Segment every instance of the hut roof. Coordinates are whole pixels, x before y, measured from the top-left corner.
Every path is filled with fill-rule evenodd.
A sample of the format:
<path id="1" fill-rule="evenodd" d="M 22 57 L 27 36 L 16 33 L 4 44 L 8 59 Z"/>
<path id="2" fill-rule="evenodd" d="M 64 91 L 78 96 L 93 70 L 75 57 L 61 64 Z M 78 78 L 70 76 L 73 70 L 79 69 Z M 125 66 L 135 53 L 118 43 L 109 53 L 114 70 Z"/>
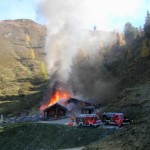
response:
<path id="1" fill-rule="evenodd" d="M 64 106 L 58 103 L 56 103 L 54 104 L 49 106 L 44 109 L 43 111 L 45 111 L 53 107 L 58 106 L 62 107 L 62 108 L 66 110 L 68 109 Z"/>
<path id="2" fill-rule="evenodd" d="M 71 98 L 66 101 L 69 103 L 71 102 L 76 103 L 81 102 L 85 103 L 94 104 L 99 104 L 94 101 L 90 100 L 81 100 L 73 98 Z"/>

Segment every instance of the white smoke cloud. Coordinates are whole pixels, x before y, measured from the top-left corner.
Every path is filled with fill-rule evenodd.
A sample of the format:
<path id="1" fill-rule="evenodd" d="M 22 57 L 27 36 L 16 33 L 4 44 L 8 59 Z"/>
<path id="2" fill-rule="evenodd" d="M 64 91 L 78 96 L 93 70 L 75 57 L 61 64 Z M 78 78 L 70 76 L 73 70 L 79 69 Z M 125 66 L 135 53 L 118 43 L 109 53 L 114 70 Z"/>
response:
<path id="1" fill-rule="evenodd" d="M 47 30 L 46 46 L 45 47 L 47 54 L 47 61 L 48 69 L 50 76 L 56 76 L 56 81 L 69 82 L 71 86 L 73 92 L 79 94 L 83 94 L 83 97 L 94 97 L 97 99 L 109 99 L 113 94 L 115 90 L 115 80 L 108 81 L 101 79 L 100 75 L 102 71 L 107 75 L 109 75 L 109 72 L 107 72 L 106 68 L 102 68 L 101 61 L 102 57 L 96 54 L 98 49 L 100 51 L 100 44 L 102 40 L 108 43 L 113 39 L 109 37 L 109 34 L 105 32 L 92 32 L 88 30 L 93 28 L 95 24 L 99 30 L 114 30 L 111 28 L 118 28 L 126 23 L 129 16 L 135 16 L 139 9 L 142 2 L 141 0 L 112 0 L 114 1 L 106 0 L 40 0 L 39 5 L 39 10 L 38 10 L 43 17 L 46 22 Z M 75 56 L 81 52 L 83 52 L 83 55 L 88 56 L 88 60 L 82 63 L 82 58 L 79 63 L 75 63 L 76 59 Z M 72 64 L 72 60 L 74 61 L 74 65 Z M 71 71 L 71 65 L 73 69 Z M 113 24 L 115 21 L 115 25 Z M 93 68 L 90 70 L 89 68 Z"/>
<path id="2" fill-rule="evenodd" d="M 88 31 L 81 31 L 82 25 L 83 20 L 84 22 L 84 14 L 83 9 L 86 5 L 85 4 L 86 1 L 80 2 L 80 0 L 61 0 L 63 1 L 57 0 L 43 0 L 40 6 L 40 10 L 45 18 L 46 19 L 47 29 L 48 31 L 46 41 L 46 46 L 47 58 L 48 68 L 50 75 L 54 75 L 54 73 L 57 73 L 58 78 L 63 81 L 66 81 L 68 77 L 68 73 L 70 72 L 70 66 L 73 58 L 77 52 L 79 48 L 80 47 L 84 48 L 88 47 L 91 48 L 90 42 L 94 44 L 93 39 L 89 37 L 89 34 L 84 34 Z M 82 43 L 82 47 L 81 45 L 80 43 Z"/>
<path id="3" fill-rule="evenodd" d="M 46 20 L 47 24 L 54 16 L 54 18 L 59 20 L 60 18 L 64 19 L 69 18 L 70 21 L 74 22 L 76 26 L 79 26 L 85 28 L 90 28 L 95 25 L 101 30 L 112 30 L 112 28 L 121 28 L 123 27 L 119 26 L 124 24 L 128 21 L 127 19 L 133 18 L 137 15 L 140 16 L 139 11 L 140 13 L 143 9 L 144 14 L 146 13 L 146 9 L 148 9 L 147 5 L 150 4 L 150 2 L 146 0 L 110 0 L 60 0 L 62 1 L 54 0 L 38 0 L 42 3 L 40 3 L 40 7 L 45 8 L 42 11 Z M 61 20 L 59 23 L 62 24 Z"/>
<path id="4" fill-rule="evenodd" d="M 80 19 L 78 21 L 79 11 L 79 6 L 78 9 L 76 9 L 80 0 L 75 1 L 71 0 L 60 1 L 60 0 L 51 0 L 47 1 L 43 1 L 42 6 L 41 4 L 41 9 L 45 18 L 46 18 L 47 23 L 48 35 L 47 34 L 46 48 L 47 56 L 48 68 L 50 75 L 52 75 L 56 72 L 59 79 L 60 80 L 67 81 L 69 70 L 70 72 L 70 67 L 72 59 L 75 55 L 77 51 L 79 43 L 78 36 L 78 22 Z"/>
<path id="5" fill-rule="evenodd" d="M 72 59 L 81 47 L 82 49 L 86 48 L 87 53 L 93 54 L 91 53 L 99 48 L 99 40 L 95 39 L 83 29 L 89 29 L 95 25 L 101 30 L 109 30 L 113 27 L 118 28 L 117 24 L 122 25 L 114 18 L 125 20 L 124 18 L 130 16 L 135 16 L 141 4 L 142 0 L 112 0 L 114 1 L 106 0 L 39 0 L 39 11 L 43 17 L 46 21 L 47 31 L 48 29 L 46 44 L 46 46 L 48 69 L 51 76 L 55 73 L 59 76 L 60 80 L 66 81 L 68 77 L 68 73 L 70 72 L 70 66 L 72 62 Z M 112 25 L 112 21 L 116 22 L 115 26 Z"/>

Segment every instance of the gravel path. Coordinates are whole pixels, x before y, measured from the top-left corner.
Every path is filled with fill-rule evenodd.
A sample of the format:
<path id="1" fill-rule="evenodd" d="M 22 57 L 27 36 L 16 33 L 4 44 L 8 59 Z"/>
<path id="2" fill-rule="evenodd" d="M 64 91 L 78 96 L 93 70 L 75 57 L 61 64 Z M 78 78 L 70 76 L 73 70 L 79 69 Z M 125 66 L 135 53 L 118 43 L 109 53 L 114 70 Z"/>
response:
<path id="1" fill-rule="evenodd" d="M 62 149 L 59 150 L 81 150 L 85 147 L 76 147 L 74 148 Z"/>
<path id="2" fill-rule="evenodd" d="M 68 123 L 69 121 L 70 123 L 70 118 L 66 118 L 64 119 L 53 120 L 47 121 L 38 121 L 38 123 L 42 123 L 53 124 L 60 124 L 67 125 Z M 118 126 L 108 125 L 101 124 L 99 128 L 112 129 L 119 129 L 119 127 Z"/>
<path id="3" fill-rule="evenodd" d="M 63 119 L 54 120 L 46 121 L 40 121 L 37 123 L 41 123 L 54 124 L 60 124 L 67 125 L 68 122 L 70 122 L 70 118 L 67 118 Z"/>

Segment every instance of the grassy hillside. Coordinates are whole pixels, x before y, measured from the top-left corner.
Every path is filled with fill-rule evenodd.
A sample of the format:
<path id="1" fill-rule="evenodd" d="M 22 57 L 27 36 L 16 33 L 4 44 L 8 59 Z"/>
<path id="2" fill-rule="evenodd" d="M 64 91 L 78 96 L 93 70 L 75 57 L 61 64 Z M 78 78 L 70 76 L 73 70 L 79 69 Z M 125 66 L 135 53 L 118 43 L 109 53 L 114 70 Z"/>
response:
<path id="1" fill-rule="evenodd" d="M 42 70 L 41 65 L 45 63 L 44 57 L 45 57 L 43 49 L 44 45 L 46 29 L 42 26 L 30 20 L 23 20 L 8 20 L 0 22 L 0 54 L 1 52 L 0 59 L 0 114 L 8 115 L 11 116 L 15 115 L 19 115 L 23 112 L 29 112 L 33 107 L 37 105 L 41 98 L 43 93 L 42 92 L 45 87 L 45 82 L 41 80 L 43 78 L 41 70 Z"/>
<path id="2" fill-rule="evenodd" d="M 13 125 L 2 128 L 0 128 L 0 145 L 4 150 L 11 149 L 54 149 L 58 149 L 76 147 L 85 146 L 84 150 L 100 150 L 98 149 L 107 150 L 149 150 L 150 142 L 149 144 L 150 134 L 150 126 L 149 128 L 150 120 L 150 92 L 149 94 L 150 88 L 150 82 L 146 82 L 146 83 L 130 87 L 123 90 L 118 96 L 111 104 L 104 108 L 104 111 L 118 111 L 125 112 L 129 117 L 133 119 L 133 123 L 131 126 L 127 126 L 119 130 L 106 129 L 96 128 L 79 128 L 63 126 L 59 125 L 41 124 L 32 123 L 18 124 Z"/>
<path id="3" fill-rule="evenodd" d="M 117 67 L 116 69 L 118 72 L 120 80 L 119 82 L 120 86 L 119 84 L 120 89 L 123 89 L 127 87 L 131 87 L 135 85 L 139 85 L 148 82 L 146 81 L 150 81 L 150 55 L 146 57 L 141 58 L 143 57 L 137 57 L 139 58 L 129 60 L 128 62 L 124 62 Z"/>
<path id="4" fill-rule="evenodd" d="M 27 123 L 29 124 L 17 124 L 5 127 L 0 129 L 0 146 L 4 149 L 56 149 L 74 147 L 83 146 L 87 145 L 85 149 L 121 150 L 149 150 L 150 146 L 150 71 L 150 56 L 144 56 L 137 55 L 129 59 L 125 59 L 125 53 L 123 48 L 123 57 L 115 59 L 110 63 L 106 63 L 105 66 L 111 74 L 111 78 L 118 79 L 117 85 L 118 93 L 116 97 L 109 100 L 109 103 L 104 103 L 105 107 L 101 110 L 102 112 L 113 111 L 124 112 L 127 116 L 133 120 L 133 124 L 116 131 L 112 130 L 96 129 L 89 128 L 77 129 L 73 127 L 69 127 L 54 125 Z M 4 114 L 5 117 L 21 115 L 23 113 L 32 113 L 36 109 L 37 109 L 43 96 L 43 93 L 47 85 L 47 71 L 43 72 L 44 68 L 44 59 L 45 55 L 43 50 L 46 32 L 44 27 L 30 20 L 17 20 L 13 21 L 1 21 L 0 24 L 0 80 L 0 114 Z M 93 76 L 91 79 L 92 83 L 94 78 Z M 120 53 L 121 48 L 117 49 Z M 98 72 L 97 67 L 94 71 Z M 100 78 L 99 73 L 97 78 Z M 138 47 L 140 50 L 142 47 Z M 90 88 L 93 86 L 87 86 Z"/>
<path id="5" fill-rule="evenodd" d="M 131 126 L 125 127 L 121 130 L 103 140 L 95 143 L 85 148 L 87 150 L 93 149 L 114 150 L 127 150 L 125 149 L 132 150 L 149 150 L 150 144 L 149 140 L 150 138 L 150 110 L 150 82 L 148 82 L 148 83 L 123 90 L 120 94 L 117 100 L 115 101 L 104 110 L 108 111 L 106 110 L 113 111 L 118 111 L 125 112 L 129 117 L 133 119 L 133 123 Z"/>
<path id="6" fill-rule="evenodd" d="M 125 127 L 121 130 L 110 136 L 105 138 L 105 139 L 98 141 L 88 146 L 86 146 L 85 150 L 101 149 L 106 150 L 149 150 L 150 144 L 150 61 L 149 57 L 142 59 L 138 59 L 128 63 L 124 68 L 121 68 L 122 72 L 120 72 L 120 91 L 116 98 L 107 105 L 107 106 L 102 110 L 106 112 L 109 111 L 114 111 L 123 112 L 128 115 L 127 116 L 133 120 L 133 124 L 130 126 Z"/>
<path id="7" fill-rule="evenodd" d="M 77 147 L 83 146 L 90 143 L 104 138 L 105 136 L 113 133 L 115 129 L 113 130 L 104 129 L 96 128 L 83 128 L 69 127 L 60 125 L 40 124 L 33 123 L 29 123 L 27 124 L 16 124 L 12 126 L 8 126 L 3 128 L 0 128 L 0 147 L 4 150 L 17 149 L 19 150 L 24 149 L 28 150 L 43 149 L 59 149 Z"/>

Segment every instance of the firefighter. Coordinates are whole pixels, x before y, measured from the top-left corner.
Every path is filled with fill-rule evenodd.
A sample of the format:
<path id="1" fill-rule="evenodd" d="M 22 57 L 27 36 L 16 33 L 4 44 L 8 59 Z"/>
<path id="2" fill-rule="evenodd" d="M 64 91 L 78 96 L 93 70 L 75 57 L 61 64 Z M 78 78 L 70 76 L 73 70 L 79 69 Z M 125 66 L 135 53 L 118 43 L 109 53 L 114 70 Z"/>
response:
<path id="1" fill-rule="evenodd" d="M 119 128 L 120 127 L 123 125 L 123 121 L 120 117 L 117 122 Z"/>
<path id="2" fill-rule="evenodd" d="M 74 122 L 74 118 L 72 117 L 70 117 L 71 122 Z"/>
<path id="3" fill-rule="evenodd" d="M 74 119 L 75 118 L 71 117 L 70 118 L 71 121 L 66 125 L 71 126 L 74 124 Z"/>

